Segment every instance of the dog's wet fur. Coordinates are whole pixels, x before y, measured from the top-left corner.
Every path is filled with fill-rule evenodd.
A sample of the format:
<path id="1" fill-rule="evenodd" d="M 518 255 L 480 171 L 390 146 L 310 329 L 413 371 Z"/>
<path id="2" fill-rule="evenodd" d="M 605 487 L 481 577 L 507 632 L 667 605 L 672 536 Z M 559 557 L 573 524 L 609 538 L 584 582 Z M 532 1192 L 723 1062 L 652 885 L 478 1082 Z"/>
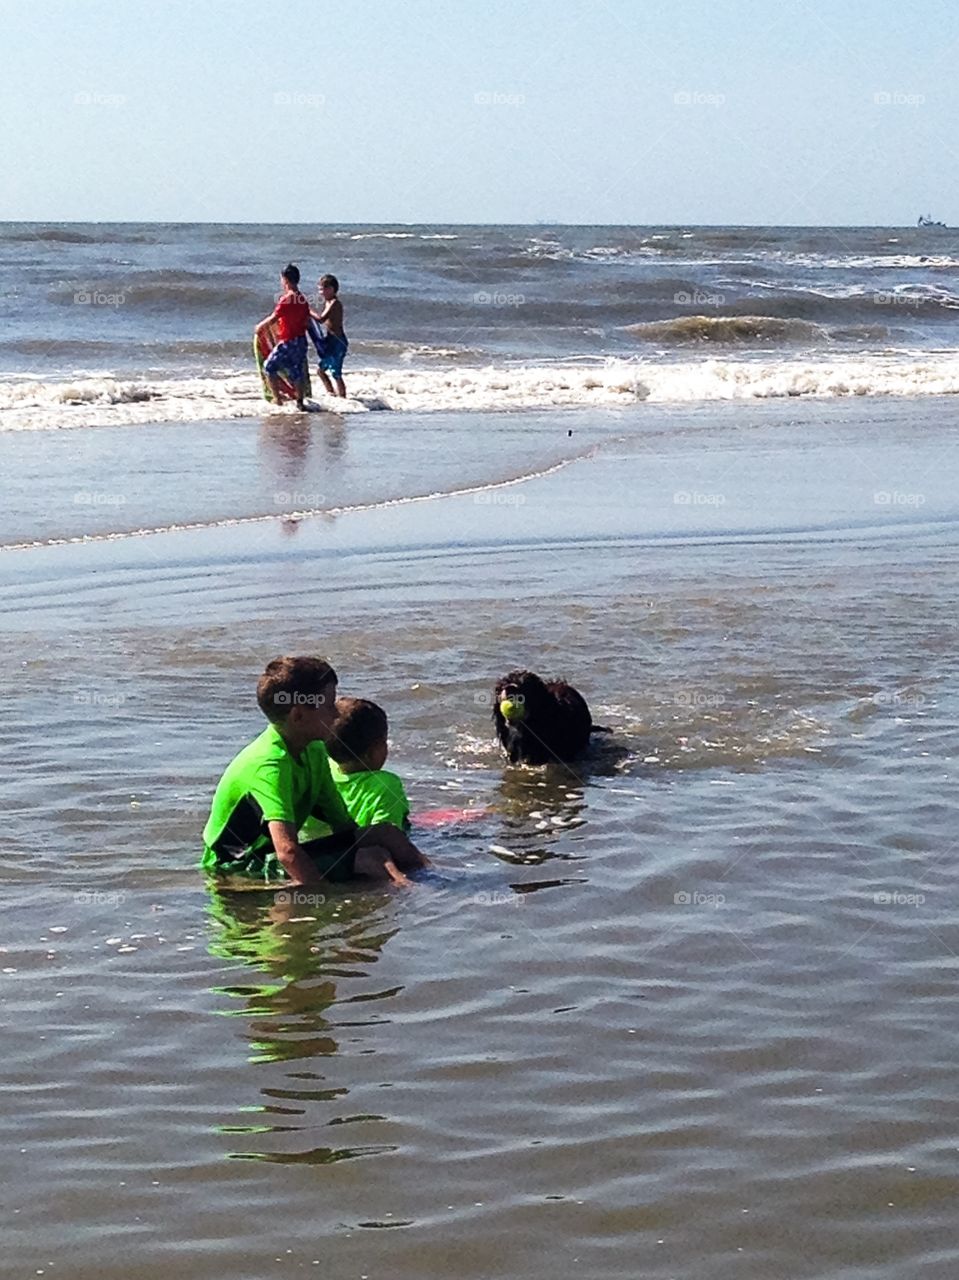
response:
<path id="1" fill-rule="evenodd" d="M 515 670 L 501 678 L 495 686 L 492 714 L 496 734 L 511 763 L 537 765 L 571 761 L 581 756 L 587 749 L 593 729 L 592 717 L 586 701 L 574 687 L 562 680 L 545 681 L 529 670 Z M 505 698 L 521 703 L 524 711 L 523 718 L 512 722 L 507 721 L 500 710 L 500 704 Z"/>

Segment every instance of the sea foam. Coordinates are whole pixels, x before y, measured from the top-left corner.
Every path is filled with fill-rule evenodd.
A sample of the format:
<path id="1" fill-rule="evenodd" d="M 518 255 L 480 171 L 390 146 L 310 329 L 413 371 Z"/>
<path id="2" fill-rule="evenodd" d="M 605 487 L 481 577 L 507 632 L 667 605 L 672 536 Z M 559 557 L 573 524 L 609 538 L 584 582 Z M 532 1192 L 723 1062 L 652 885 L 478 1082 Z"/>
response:
<path id="1" fill-rule="evenodd" d="M 369 409 L 400 411 L 484 411 L 625 406 L 639 402 L 684 403 L 793 397 L 892 396 L 933 396 L 959 393 L 959 353 L 875 355 L 827 360 L 795 359 L 689 360 L 609 359 L 605 362 L 393 370 L 351 370 L 347 403 L 316 396 L 315 407 L 330 412 L 361 413 Z M 277 412 L 262 399 L 256 376 L 231 374 L 198 378 L 128 379 L 91 374 L 46 381 L 8 376 L 0 380 L 0 431 L 43 430 L 77 427 L 258 417 Z"/>

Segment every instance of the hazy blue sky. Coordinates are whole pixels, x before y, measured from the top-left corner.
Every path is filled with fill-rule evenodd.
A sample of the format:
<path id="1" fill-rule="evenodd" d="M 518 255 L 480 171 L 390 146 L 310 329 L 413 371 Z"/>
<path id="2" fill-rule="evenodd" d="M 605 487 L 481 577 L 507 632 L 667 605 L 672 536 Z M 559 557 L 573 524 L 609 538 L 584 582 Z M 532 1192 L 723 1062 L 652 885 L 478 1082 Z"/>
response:
<path id="1" fill-rule="evenodd" d="M 584 222 L 911 224 L 921 210 L 959 222 L 958 7 L 953 0 L 842 0 L 801 3 L 736 0 L 356 0 L 350 3 L 230 0 L 1 0 L 0 99 L 3 113 L 0 219 L 93 220 Z"/>

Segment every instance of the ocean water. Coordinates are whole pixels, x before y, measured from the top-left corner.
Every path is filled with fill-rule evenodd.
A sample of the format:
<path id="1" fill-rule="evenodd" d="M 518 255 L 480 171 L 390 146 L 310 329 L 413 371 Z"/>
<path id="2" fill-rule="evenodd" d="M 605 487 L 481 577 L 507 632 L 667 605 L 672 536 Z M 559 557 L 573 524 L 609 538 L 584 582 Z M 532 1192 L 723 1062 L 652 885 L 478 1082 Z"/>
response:
<path id="1" fill-rule="evenodd" d="M 908 228 L 333 227 L 233 225 L 6 224 L 0 230 L 0 430 L 254 416 L 262 409 L 249 355 L 252 326 L 272 309 L 280 268 L 290 258 L 300 263 L 305 290 L 327 269 L 339 275 L 347 311 L 351 408 L 421 410 L 628 406 L 643 400 L 667 403 L 794 396 L 935 395 L 959 391 L 955 346 L 959 323 L 959 232 Z"/>
<path id="2" fill-rule="evenodd" d="M 0 436 L 0 762 L 4 771 L 1 1115 L 5 1158 L 4 1275 L 106 1280 L 327 1275 L 373 1280 L 588 1277 L 592 1280 L 952 1280 L 959 1265 L 959 1093 L 956 1088 L 957 852 L 959 451 L 953 399 L 931 392 L 951 357 L 952 312 L 844 299 L 811 317 L 787 298 L 835 286 L 949 290 L 948 243 L 911 232 L 496 228 L 19 228 L 3 252 L 57 261 L 64 287 L 120 280 L 108 258 L 122 254 L 157 274 L 152 316 L 116 305 L 121 324 L 84 369 L 3 331 L 4 392 L 40 388 L 7 408 Z M 436 865 L 408 891 L 342 889 L 296 897 L 207 886 L 194 867 L 211 789 L 228 758 L 261 727 L 252 687 L 277 652 L 325 652 L 347 691 L 381 701 L 392 719 L 392 766 L 406 780 L 414 812 L 469 811 L 470 818 L 415 831 Z M 357 402 L 349 413 L 264 413 L 245 362 L 249 322 L 269 305 L 269 263 L 294 253 L 351 281 Z M 572 680 L 610 731 L 573 768 L 509 768 L 490 733 L 490 689 L 503 670 L 525 665 Z M 489 309 L 486 336 L 428 332 L 464 281 L 437 235 L 471 237 L 524 303 Z M 681 304 L 638 294 L 642 265 L 702 289 L 734 274 L 775 282 L 727 303 L 728 316 L 768 316 L 787 327 L 691 323 Z M 162 263 L 175 242 L 182 274 L 231 270 L 248 294 L 169 309 Z M 901 307 L 883 340 L 838 334 L 856 309 Z M 783 394 L 798 368 L 846 370 L 831 393 Z M 630 369 L 641 383 L 698 394 L 610 393 L 602 371 Z M 47 302 L 61 338 L 102 304 Z M 556 302 L 555 331 L 526 318 L 535 283 Z M 111 383 L 166 389 L 153 400 L 104 399 Z M 424 402 L 391 402 L 390 387 L 418 377 Z M 199 351 L 232 321 L 237 349 Z M 87 399 L 54 399 L 66 384 L 101 388 Z"/>

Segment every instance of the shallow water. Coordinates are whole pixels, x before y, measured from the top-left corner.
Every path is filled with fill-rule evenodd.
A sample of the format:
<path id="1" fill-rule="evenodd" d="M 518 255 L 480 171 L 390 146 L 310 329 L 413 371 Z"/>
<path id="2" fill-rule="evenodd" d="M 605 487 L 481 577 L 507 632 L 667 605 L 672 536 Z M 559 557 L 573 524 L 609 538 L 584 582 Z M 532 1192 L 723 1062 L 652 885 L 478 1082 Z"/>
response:
<path id="1" fill-rule="evenodd" d="M 946 408 L 903 403 L 542 419 L 462 421 L 485 449 L 437 459 L 442 489 L 518 476 L 589 438 L 589 456 L 517 486 L 285 525 L 274 521 L 0 553 L 5 820 L 3 998 L 8 1275 L 89 1278 L 335 1275 L 402 1280 L 429 1277 L 832 1277 L 853 1280 L 954 1276 L 959 1109 L 955 1080 L 957 658 L 955 444 Z M 328 653 L 347 691 L 376 697 L 391 713 L 394 768 L 407 780 L 414 810 L 474 808 L 480 819 L 418 833 L 437 867 L 409 892 L 330 892 L 307 901 L 205 889 L 193 867 L 210 789 L 229 755 L 260 728 L 251 686 L 269 656 L 296 650 Z M 611 733 L 576 770 L 506 769 L 489 735 L 489 689 L 500 671 L 525 663 L 573 679 Z M 71 535 L 85 526 L 56 519 L 57 494 L 98 464 L 85 446 L 69 465 L 50 452 L 20 510 L 17 538 Z M 207 502 L 189 481 L 208 442 L 173 437 L 169 476 L 144 501 L 151 526 L 193 520 Z M 324 457 L 324 484 L 373 502 L 404 486 L 359 464 L 371 444 L 353 427 L 347 462 L 329 461 L 318 422 L 308 458 Z M 275 481 L 244 437 L 223 471 L 238 482 L 232 516 L 259 512 Z M 405 438 L 410 475 L 434 446 L 413 420 Z M 107 510 L 102 528 L 124 530 L 126 513 Z"/>

